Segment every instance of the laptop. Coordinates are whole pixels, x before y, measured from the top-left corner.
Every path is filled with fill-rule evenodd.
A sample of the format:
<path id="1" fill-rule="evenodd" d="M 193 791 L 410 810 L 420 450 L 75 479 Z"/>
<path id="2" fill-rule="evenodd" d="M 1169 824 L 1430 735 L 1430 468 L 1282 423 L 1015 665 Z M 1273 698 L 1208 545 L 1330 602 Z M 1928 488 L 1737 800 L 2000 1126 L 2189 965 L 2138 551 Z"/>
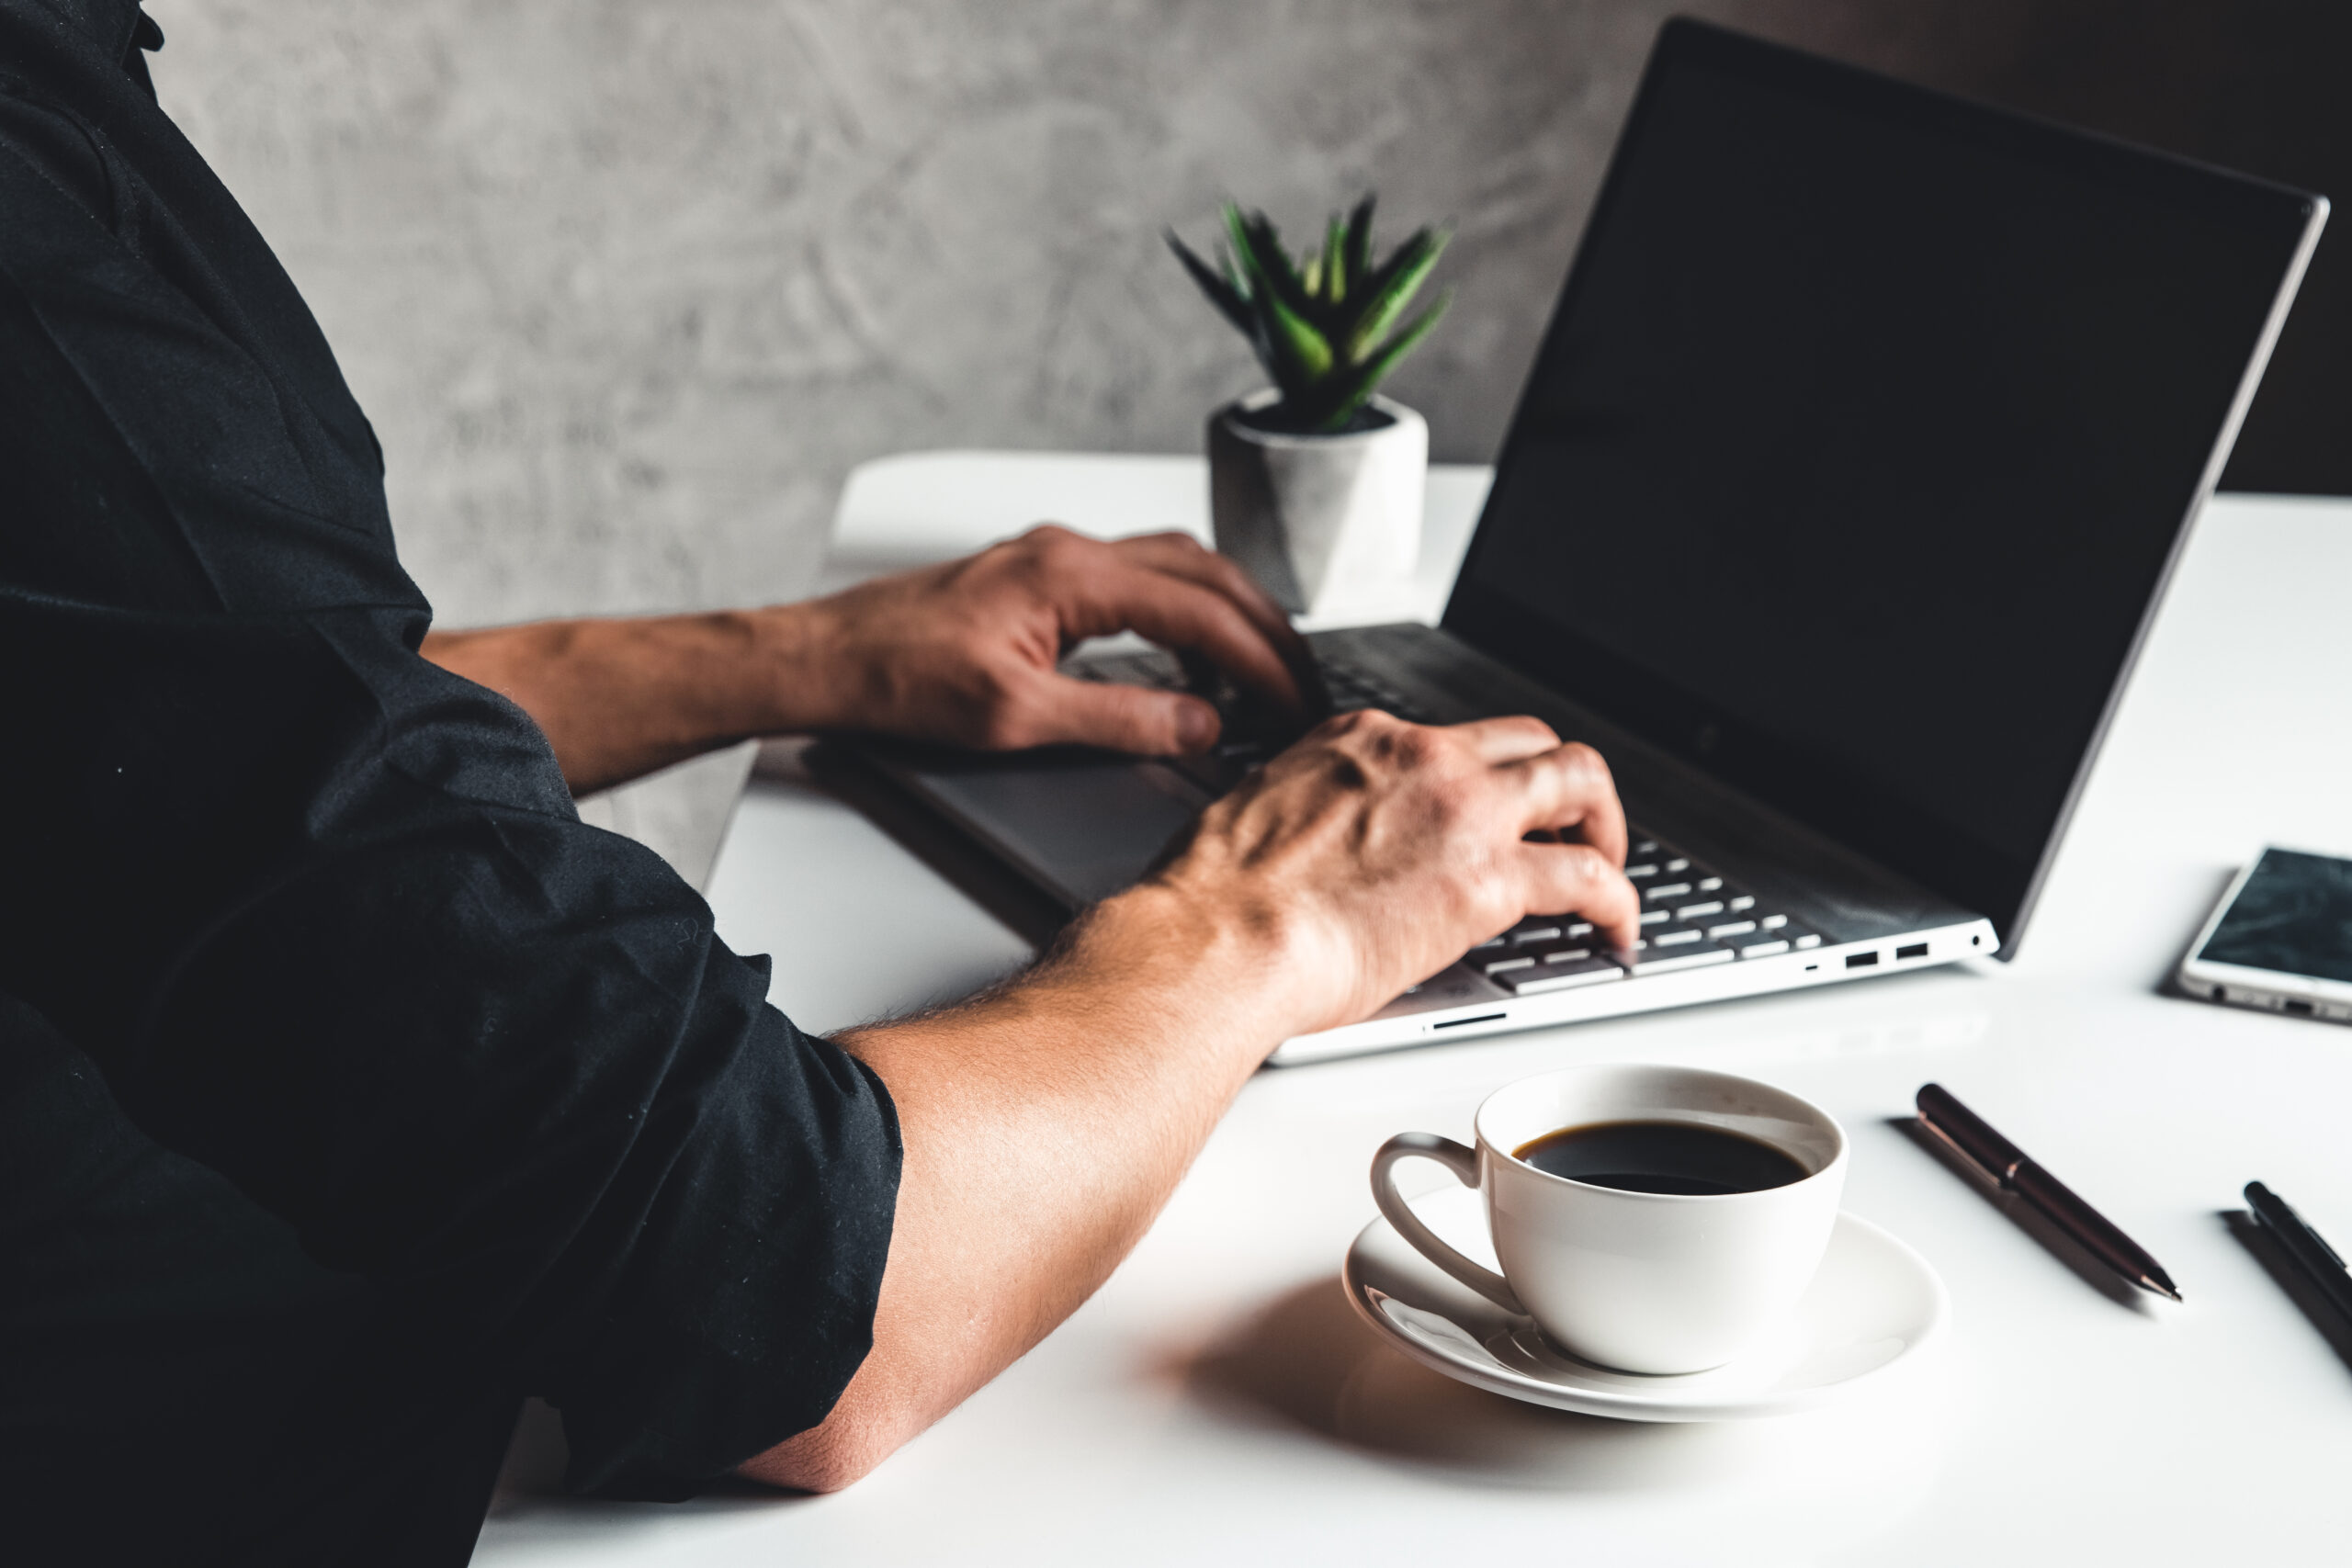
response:
<path id="1" fill-rule="evenodd" d="M 1528 919 L 1359 1022 L 1283 1043 L 1282 1064 L 1897 974 L 1976 956 L 2013 956 L 2170 570 L 2222 466 L 2327 213 L 2322 197 L 1931 92 L 1685 18 L 1664 26 L 1522 395 L 1442 620 L 1311 635 L 1334 707 L 1374 705 L 1428 723 L 1531 712 L 1608 758 L 1635 831 L 1626 872 L 1644 897 L 1643 948 L 1613 956 L 1575 919 Z M 989 757 L 859 741 L 868 763 L 1069 912 L 1133 883 L 1201 808 L 1286 739 L 1237 710 L 1216 756 L 1149 762 L 1073 750 Z M 1165 655 L 1079 651 L 1077 673 L 1172 685 L 1183 677 Z"/>

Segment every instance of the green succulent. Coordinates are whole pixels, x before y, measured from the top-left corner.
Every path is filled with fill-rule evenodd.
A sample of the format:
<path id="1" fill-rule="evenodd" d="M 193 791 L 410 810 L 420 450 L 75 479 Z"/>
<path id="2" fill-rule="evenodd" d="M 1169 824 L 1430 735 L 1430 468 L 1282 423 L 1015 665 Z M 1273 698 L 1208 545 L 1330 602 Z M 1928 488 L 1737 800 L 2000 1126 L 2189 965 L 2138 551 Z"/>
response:
<path id="1" fill-rule="evenodd" d="M 1331 216 L 1324 247 L 1293 261 L 1266 215 L 1227 202 L 1223 209 L 1227 244 L 1214 269 L 1170 231 L 1167 243 L 1208 299 L 1249 341 L 1282 395 L 1278 403 L 1251 416 L 1253 424 L 1294 434 L 1332 434 L 1347 429 L 1386 376 L 1427 336 L 1452 300 L 1449 289 L 1408 323 L 1397 324 L 1452 238 L 1450 231 L 1424 226 L 1377 264 L 1373 259 L 1372 229 L 1374 197 L 1367 194 L 1348 216 Z"/>

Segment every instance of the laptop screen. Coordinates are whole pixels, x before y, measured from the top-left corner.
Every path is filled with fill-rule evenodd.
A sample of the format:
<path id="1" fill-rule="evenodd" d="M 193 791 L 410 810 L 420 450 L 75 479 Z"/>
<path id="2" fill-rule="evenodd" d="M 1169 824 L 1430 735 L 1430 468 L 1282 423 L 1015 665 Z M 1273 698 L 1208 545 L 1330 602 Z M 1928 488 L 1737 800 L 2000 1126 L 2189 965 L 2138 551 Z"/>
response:
<path id="1" fill-rule="evenodd" d="M 1991 919 L 2008 944 L 2180 536 L 2267 344 L 2267 331 L 2322 203 L 2307 196 L 1925 92 L 1680 20 L 1663 33 L 1498 465 L 1498 478 L 1444 621 L 1449 632 Z"/>

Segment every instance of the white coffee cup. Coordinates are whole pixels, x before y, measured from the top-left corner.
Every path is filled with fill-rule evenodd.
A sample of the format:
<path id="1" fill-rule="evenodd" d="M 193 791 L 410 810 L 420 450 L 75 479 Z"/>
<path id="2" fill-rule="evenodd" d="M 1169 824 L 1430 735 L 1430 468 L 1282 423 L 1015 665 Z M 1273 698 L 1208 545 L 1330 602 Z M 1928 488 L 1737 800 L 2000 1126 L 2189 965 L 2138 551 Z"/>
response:
<path id="1" fill-rule="evenodd" d="M 1510 1313 L 1528 1314 L 1561 1349 L 1601 1366 L 1639 1373 L 1677 1374 L 1713 1369 L 1733 1360 L 1792 1308 L 1816 1270 L 1836 1220 L 1848 1160 L 1846 1134 L 1833 1117 L 1802 1099 L 1760 1082 L 1716 1072 L 1665 1066 L 1599 1065 L 1567 1068 L 1517 1081 L 1492 1093 L 1476 1113 L 1476 1150 L 1432 1134 L 1406 1133 L 1387 1140 L 1372 1162 L 1372 1188 L 1382 1214 L 1429 1261 Z M 1794 1158 L 1809 1174 L 1781 1186 L 1736 1193 L 1692 1195 L 1625 1190 L 1549 1174 L 1514 1156 L 1514 1151 L 1555 1131 L 1599 1122 L 1668 1121 L 1728 1130 L 1768 1144 Z M 1393 1167 L 1409 1156 L 1430 1157 L 1481 1191 L 1501 1275 L 1464 1256 L 1430 1232 L 1395 1187 Z"/>

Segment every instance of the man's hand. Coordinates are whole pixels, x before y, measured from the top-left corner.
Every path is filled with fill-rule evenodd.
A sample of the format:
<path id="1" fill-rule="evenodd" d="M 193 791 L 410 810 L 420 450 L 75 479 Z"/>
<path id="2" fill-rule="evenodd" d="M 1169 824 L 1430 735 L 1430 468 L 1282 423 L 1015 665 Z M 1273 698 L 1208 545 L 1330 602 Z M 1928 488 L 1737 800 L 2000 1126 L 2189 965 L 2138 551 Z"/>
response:
<path id="1" fill-rule="evenodd" d="M 1279 939 L 1283 1036 L 1355 1021 L 1528 913 L 1580 913 L 1615 944 L 1628 947 L 1638 933 L 1639 897 L 1622 873 L 1628 841 L 1625 819 L 1605 761 L 1588 745 L 1566 744 L 1534 717 L 1505 717 L 1442 728 L 1419 727 L 1377 712 L 1353 712 L 1329 721 L 1205 813 L 1188 849 L 1158 879 L 1204 907 L 1231 908 Z"/>
<path id="2" fill-rule="evenodd" d="M 1029 976 L 964 1006 L 842 1039 L 888 1086 L 901 1125 L 905 1162 L 870 1354 L 826 1421 L 744 1464 L 745 1474 L 784 1485 L 828 1490 L 850 1483 L 1009 1365 L 1085 1300 L 1141 1235 L 1244 1079 L 1287 1035 L 1354 1021 L 1527 912 L 1582 912 L 1616 942 L 1631 942 L 1639 901 L 1623 874 L 1625 820 L 1600 758 L 1526 717 L 1431 729 L 1362 712 L 1329 721 L 1206 814 L 1188 845 L 1159 875 L 1092 909 Z M 1575 831 L 1582 842 L 1528 841 L 1545 829 Z"/>
<path id="3" fill-rule="evenodd" d="M 810 728 L 864 730 L 995 750 L 1079 742 L 1153 756 L 1201 751 L 1218 738 L 1218 714 L 1197 695 L 1069 679 L 1057 669 L 1059 659 L 1083 639 L 1131 629 L 1156 643 L 1216 665 L 1238 684 L 1295 714 L 1302 710 L 1295 671 L 1308 655 L 1281 610 L 1234 562 L 1176 533 L 1102 543 L 1049 525 L 958 561 L 880 580 L 803 606 L 812 641 L 807 665 L 821 685 L 805 699 Z"/>
<path id="4" fill-rule="evenodd" d="M 425 657 L 516 702 L 542 728 L 575 794 L 604 788 L 741 738 L 848 729 L 1000 750 L 1069 741 L 1160 756 L 1206 749 L 1219 734 L 1216 710 L 1196 695 L 1068 679 L 1057 661 L 1082 639 L 1131 629 L 1193 661 L 1205 661 L 1277 708 L 1298 713 L 1306 649 L 1278 607 L 1232 562 L 1174 533 L 1104 543 L 1048 525 L 962 560 L 899 574 L 813 602 L 711 615 L 565 621 L 428 636 Z"/>

